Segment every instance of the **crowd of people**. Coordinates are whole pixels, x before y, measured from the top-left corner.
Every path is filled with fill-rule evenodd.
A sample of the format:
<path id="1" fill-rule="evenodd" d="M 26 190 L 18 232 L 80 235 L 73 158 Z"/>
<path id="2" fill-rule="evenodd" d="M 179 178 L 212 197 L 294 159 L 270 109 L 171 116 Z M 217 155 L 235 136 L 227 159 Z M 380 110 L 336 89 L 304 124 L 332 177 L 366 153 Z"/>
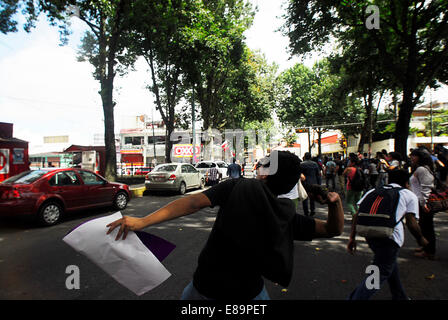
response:
<path id="1" fill-rule="evenodd" d="M 305 154 L 302 164 L 304 173 L 309 183 L 323 184 L 324 177 L 326 187 L 331 191 L 337 191 L 345 200 L 347 209 L 352 216 L 356 214 L 358 205 L 363 195 L 372 189 L 388 185 L 390 173 L 396 170 L 404 170 L 410 174 L 409 183 L 409 189 L 418 197 L 420 214 L 419 224 L 425 237 L 430 243 L 424 248 L 417 248 L 415 255 L 419 257 L 433 259 L 436 251 L 435 245 L 434 216 L 430 213 L 426 203 L 431 192 L 435 186 L 436 181 L 446 183 L 448 170 L 448 150 L 442 145 L 436 145 L 433 151 L 425 147 L 411 149 L 408 157 L 403 157 L 399 152 L 388 152 L 384 149 L 377 152 L 374 157 L 369 157 L 367 153 L 351 153 L 344 159 L 340 154 L 334 157 L 312 158 L 309 153 Z M 303 202 L 303 214 L 308 215 L 308 203 Z M 311 215 L 314 215 L 314 204 L 311 203 Z M 313 161 L 314 165 L 310 165 L 309 161 Z M 308 169 L 313 166 L 313 170 Z"/>
<path id="2" fill-rule="evenodd" d="M 293 270 L 294 241 L 310 241 L 316 238 L 332 238 L 343 233 L 344 221 L 343 198 L 353 219 L 347 251 L 353 254 L 356 250 L 356 234 L 365 236 L 368 244 L 374 254 L 374 264 L 379 268 L 381 283 L 388 281 L 393 299 L 408 299 L 399 278 L 397 257 L 404 240 L 404 221 L 420 247 L 415 249 L 416 257 L 434 259 L 436 244 L 434 228 L 434 216 L 428 208 L 427 199 L 436 181 L 446 181 L 448 164 L 444 146 L 437 146 L 433 155 L 427 148 L 419 148 L 411 151 L 408 161 L 396 152 L 379 151 L 373 159 L 361 154 L 351 154 L 345 158 L 338 156 L 321 160 L 306 153 L 302 160 L 292 153 L 285 151 L 274 151 L 256 164 L 256 179 L 246 179 L 240 176 L 221 182 L 202 192 L 178 199 L 142 218 L 126 216 L 108 225 L 107 234 L 118 228 L 116 240 L 125 239 L 128 232 L 142 229 L 166 221 L 197 212 L 202 208 L 218 206 L 219 210 L 210 235 L 198 258 L 198 264 L 191 281 L 183 290 L 182 299 L 206 300 L 211 299 L 246 299 L 251 300 L 270 299 L 264 283 L 265 278 L 286 287 L 290 283 Z M 348 299 L 369 299 L 380 287 L 370 288 L 364 280 L 349 295 Z M 379 217 L 385 221 L 363 229 L 386 234 L 381 236 L 361 235 L 360 222 L 380 211 Z M 326 220 L 314 218 L 316 201 L 327 206 Z M 299 198 L 302 203 L 304 214 L 298 214 Z M 271 162 L 279 168 L 271 171 Z M 301 186 L 305 191 L 305 197 L 301 198 Z M 323 179 L 328 189 L 323 187 Z"/>

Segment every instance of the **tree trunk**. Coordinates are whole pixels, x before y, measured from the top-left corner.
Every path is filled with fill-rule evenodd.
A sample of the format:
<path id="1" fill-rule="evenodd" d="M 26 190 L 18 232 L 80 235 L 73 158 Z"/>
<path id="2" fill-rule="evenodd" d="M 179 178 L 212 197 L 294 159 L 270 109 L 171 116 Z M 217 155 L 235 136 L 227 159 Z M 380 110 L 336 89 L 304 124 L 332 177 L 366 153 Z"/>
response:
<path id="1" fill-rule="evenodd" d="M 116 148 L 115 144 L 114 121 L 114 115 L 113 90 L 113 80 L 109 79 L 102 86 L 101 94 L 103 106 L 104 117 L 105 139 L 105 166 L 106 164 L 105 173 L 105 178 L 111 181 L 116 181 Z"/>
<path id="2" fill-rule="evenodd" d="M 366 118 L 365 120 L 364 118 L 364 123 L 362 128 L 361 130 L 360 139 L 358 145 L 358 152 L 362 153 L 363 151 L 363 147 L 365 143 L 366 139 L 366 136 L 368 136 L 368 128 L 367 130 L 368 124 L 368 118 Z"/>
<path id="3" fill-rule="evenodd" d="M 311 155 L 311 128 L 308 128 L 307 133 L 308 131 L 308 151 Z"/>
<path id="4" fill-rule="evenodd" d="M 108 43 L 106 33 L 104 14 L 101 19 L 101 23 L 99 41 L 99 63 L 97 67 L 101 89 L 100 94 L 102 101 L 104 120 L 105 154 L 105 170 L 104 174 L 106 179 L 110 181 L 116 181 L 116 152 L 114 126 L 114 111 L 113 92 L 114 70 L 114 64 L 115 54 L 110 47 L 109 52 L 107 51 Z M 117 38 L 112 40 L 116 43 Z"/>
<path id="5" fill-rule="evenodd" d="M 370 93 L 368 95 L 364 97 L 364 104 L 366 112 L 367 117 L 364 121 L 363 127 L 362 129 L 360 141 L 358 147 L 358 152 L 363 153 L 364 151 L 364 144 L 367 142 L 369 145 L 368 150 L 370 154 L 371 150 L 373 123 L 373 117 L 372 113 L 373 109 L 373 95 L 374 94 Z"/>
<path id="6" fill-rule="evenodd" d="M 127 1 L 120 1 L 117 5 L 116 15 L 114 18 L 111 34 L 107 38 L 107 32 L 106 15 L 101 11 L 99 42 L 99 64 L 97 67 L 101 88 L 100 93 L 102 100 L 104 116 L 105 136 L 105 166 L 105 178 L 111 181 L 115 181 L 117 176 L 116 151 L 114 125 L 114 108 L 115 104 L 113 100 L 114 79 L 115 75 L 116 54 L 121 33 L 120 27 L 124 13 Z"/>
<path id="7" fill-rule="evenodd" d="M 165 161 L 166 163 L 170 163 L 172 161 L 171 156 L 171 151 L 173 147 L 173 142 L 170 138 L 173 131 L 174 131 L 174 127 L 172 124 L 168 124 L 167 122 L 166 126 L 167 134 L 167 138 L 165 142 Z"/>
<path id="8" fill-rule="evenodd" d="M 408 156 L 407 143 L 409 132 L 409 126 L 412 114 L 414 108 L 413 97 L 413 90 L 406 88 L 403 92 L 403 98 L 402 102 L 399 107 L 399 115 L 397 120 L 396 125 L 394 136 L 394 144 L 395 152 L 399 153 L 404 157 Z"/>

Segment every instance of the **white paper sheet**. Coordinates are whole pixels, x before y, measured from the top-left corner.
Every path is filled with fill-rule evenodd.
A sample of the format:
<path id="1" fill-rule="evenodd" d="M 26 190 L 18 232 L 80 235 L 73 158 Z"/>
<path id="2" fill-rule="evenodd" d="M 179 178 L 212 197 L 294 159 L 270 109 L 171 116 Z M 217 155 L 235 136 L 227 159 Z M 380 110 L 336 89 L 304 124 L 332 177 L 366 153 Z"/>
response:
<path id="1" fill-rule="evenodd" d="M 130 231 L 124 241 L 121 237 L 117 242 L 115 239 L 119 229 L 118 227 L 109 235 L 106 234 L 107 230 L 106 225 L 123 217 L 120 211 L 111 215 L 89 221 L 81 225 L 63 238 L 63 241 L 79 252 L 86 256 L 121 284 L 132 291 L 139 296 L 158 286 L 171 276 L 171 275 L 154 255 L 140 240 L 134 232 Z"/>

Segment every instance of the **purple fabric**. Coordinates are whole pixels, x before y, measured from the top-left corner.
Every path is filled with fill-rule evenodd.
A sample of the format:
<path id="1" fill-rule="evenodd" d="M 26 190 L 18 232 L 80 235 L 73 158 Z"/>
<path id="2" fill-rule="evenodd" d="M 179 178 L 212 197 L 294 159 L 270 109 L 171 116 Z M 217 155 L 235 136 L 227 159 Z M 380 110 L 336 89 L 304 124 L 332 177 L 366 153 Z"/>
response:
<path id="1" fill-rule="evenodd" d="M 143 231 L 135 231 L 135 233 L 142 242 L 154 255 L 159 261 L 163 260 L 175 249 L 175 245 L 161 238 Z"/>

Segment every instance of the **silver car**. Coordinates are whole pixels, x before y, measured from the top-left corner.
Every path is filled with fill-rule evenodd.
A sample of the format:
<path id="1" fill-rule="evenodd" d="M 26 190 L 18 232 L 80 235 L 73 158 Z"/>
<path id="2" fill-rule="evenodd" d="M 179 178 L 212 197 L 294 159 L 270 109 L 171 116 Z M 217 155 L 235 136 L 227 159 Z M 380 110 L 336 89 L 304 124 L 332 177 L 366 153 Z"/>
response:
<path id="1" fill-rule="evenodd" d="M 149 173 L 145 176 L 145 182 L 146 190 L 151 191 L 177 191 L 181 194 L 185 194 L 188 189 L 197 188 L 203 188 L 205 183 L 204 175 L 190 164 L 180 163 L 170 163 L 166 164 L 162 164 L 158 165 Z"/>

